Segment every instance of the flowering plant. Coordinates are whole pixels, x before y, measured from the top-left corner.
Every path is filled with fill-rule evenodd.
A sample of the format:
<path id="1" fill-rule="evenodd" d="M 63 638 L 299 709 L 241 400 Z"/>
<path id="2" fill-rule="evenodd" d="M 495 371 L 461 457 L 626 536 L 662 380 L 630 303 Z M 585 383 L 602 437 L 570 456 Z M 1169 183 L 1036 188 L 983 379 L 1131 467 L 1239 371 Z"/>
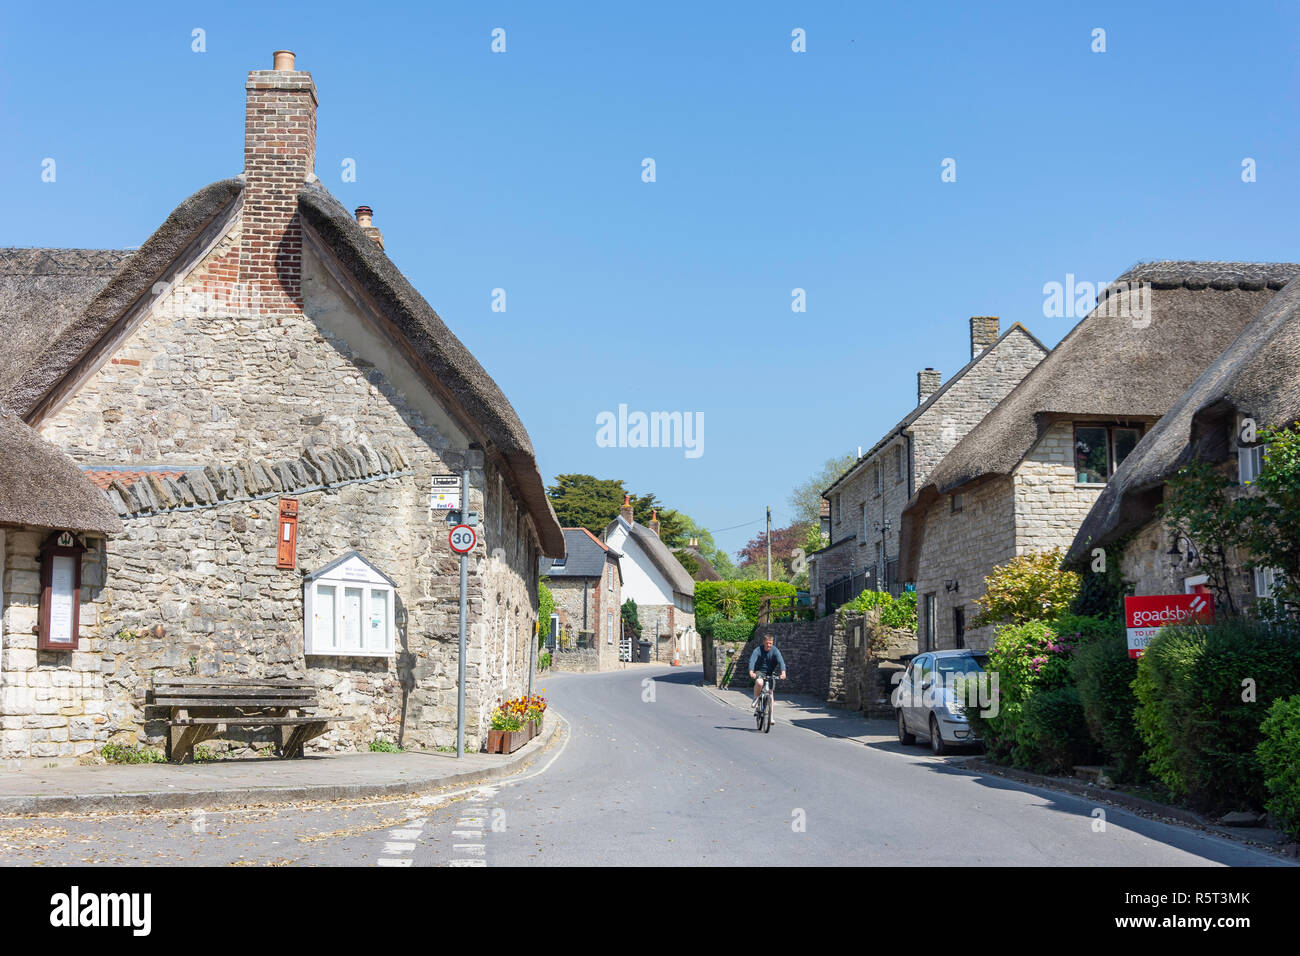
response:
<path id="1" fill-rule="evenodd" d="M 526 695 L 499 703 L 491 718 L 491 729 L 503 731 L 520 731 L 527 722 L 535 722 L 540 724 L 547 704 L 546 698 L 538 695 Z"/>

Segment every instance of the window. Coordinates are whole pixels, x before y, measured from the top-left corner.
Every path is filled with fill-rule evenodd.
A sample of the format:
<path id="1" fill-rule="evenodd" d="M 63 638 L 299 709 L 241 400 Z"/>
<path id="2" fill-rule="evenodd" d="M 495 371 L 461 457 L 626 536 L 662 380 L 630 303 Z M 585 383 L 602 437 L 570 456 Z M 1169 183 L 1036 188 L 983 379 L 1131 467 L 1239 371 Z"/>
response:
<path id="1" fill-rule="evenodd" d="M 612 611 L 607 613 L 607 644 L 613 645 L 614 641 L 614 616 Z"/>
<path id="2" fill-rule="evenodd" d="M 1081 484 L 1105 483 L 1133 450 L 1141 436 L 1141 428 L 1100 425 L 1076 425 L 1074 429 L 1075 469 L 1076 483 Z"/>
<path id="3" fill-rule="evenodd" d="M 611 593 L 614 589 L 614 571 L 612 565 L 607 565 L 606 569 L 607 579 L 607 590 Z"/>
<path id="4" fill-rule="evenodd" d="M 955 493 L 951 495 L 951 513 L 959 513 L 963 511 L 964 501 L 964 495 L 959 493 Z"/>
<path id="5" fill-rule="evenodd" d="M 924 635 L 925 645 L 924 650 L 929 651 L 935 649 L 936 625 L 936 592 L 925 595 L 925 616 Z"/>
<path id="6" fill-rule="evenodd" d="M 879 496 L 882 492 L 883 487 L 882 482 L 882 471 L 879 461 L 873 467 L 875 495 Z"/>
<path id="7" fill-rule="evenodd" d="M 859 543 L 865 545 L 868 536 L 867 531 L 867 512 L 865 502 L 860 505 L 859 532 Z"/>
<path id="8" fill-rule="evenodd" d="M 1255 596 L 1259 598 L 1271 598 L 1275 591 L 1278 581 L 1281 576 L 1276 568 L 1255 568 L 1253 572 Z"/>
<path id="9" fill-rule="evenodd" d="M 894 452 L 896 467 L 896 471 L 895 484 L 900 483 L 904 481 L 905 477 L 904 461 L 903 446 L 895 446 Z"/>
<path id="10" fill-rule="evenodd" d="M 965 647 L 965 612 L 964 607 L 953 607 L 955 648 L 960 649 Z"/>
<path id="11" fill-rule="evenodd" d="M 304 639 L 306 655 L 357 656 L 391 656 L 394 648 L 393 632 L 395 584 L 356 552 L 351 553 L 310 575 L 304 580 Z"/>
<path id="12" fill-rule="evenodd" d="M 1257 479 L 1261 473 L 1263 461 L 1263 445 L 1257 445 L 1248 447 L 1237 447 L 1239 474 L 1239 483 L 1245 485 L 1251 483 Z"/>

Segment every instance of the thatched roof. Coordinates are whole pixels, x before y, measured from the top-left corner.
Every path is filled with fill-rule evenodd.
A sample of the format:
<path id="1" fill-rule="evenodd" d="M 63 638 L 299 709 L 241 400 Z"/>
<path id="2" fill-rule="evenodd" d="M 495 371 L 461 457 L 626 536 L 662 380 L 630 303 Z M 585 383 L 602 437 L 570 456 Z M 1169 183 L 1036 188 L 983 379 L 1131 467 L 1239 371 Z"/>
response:
<path id="1" fill-rule="evenodd" d="M 697 569 L 692 576 L 696 582 L 719 581 L 724 580 L 720 574 L 702 554 L 697 548 L 687 547 L 679 550 L 693 559 L 697 565 Z"/>
<path id="2" fill-rule="evenodd" d="M 305 224 L 321 238 L 410 345 L 412 354 L 426 365 L 426 379 L 475 439 L 495 449 L 502 459 L 509 482 L 527 508 L 538 533 L 543 554 L 562 555 L 565 540 L 545 491 L 528 435 L 513 408 L 493 380 L 353 218 L 316 180 L 301 187 L 298 208 Z M 139 250 L 125 259 L 117 272 L 73 319 L 63 322 L 57 338 L 46 331 L 38 361 L 28 361 L 16 379 L 0 379 L 0 402 L 6 402 L 20 415 L 27 418 L 142 296 L 150 295 L 169 267 L 199 240 L 205 229 L 242 197 L 242 180 L 238 177 L 210 184 L 183 201 Z M 42 327 L 36 312 L 12 314 L 23 330 L 12 335 L 35 343 Z M 2 301 L 6 321 L 11 320 L 7 302 Z"/>
<path id="3" fill-rule="evenodd" d="M 1229 439 L 1237 412 L 1252 416 L 1261 427 L 1288 425 L 1300 419 L 1300 277 L 1276 294 L 1256 315 L 1244 330 L 1179 398 L 1165 416 L 1144 437 L 1103 490 L 1072 544 L 1069 557 L 1076 560 L 1088 554 L 1093 547 L 1106 545 L 1151 520 L 1163 496 L 1163 484 L 1181 468 L 1194 461 L 1221 462 L 1235 451 Z"/>
<path id="4" fill-rule="evenodd" d="M 43 333 L 45 340 L 37 361 L 31 361 L 16 380 L 0 379 L 0 399 L 26 419 L 67 374 L 121 319 L 133 304 L 152 293 L 153 285 L 161 280 L 168 267 L 197 239 L 202 230 L 238 197 L 242 187 L 238 180 L 230 179 L 208 185 L 183 201 L 140 249 L 124 260 L 115 274 L 71 321 L 66 322 L 57 336 L 42 332 L 36 317 L 9 312 L 5 302 L 5 320 L 22 322 L 28 329 L 23 335 L 34 341 Z M 56 255 L 63 250 L 45 250 Z"/>
<path id="5" fill-rule="evenodd" d="M 0 524 L 20 525 L 103 534 L 117 533 L 123 527 L 104 493 L 92 484 L 72 460 L 38 434 L 10 410 L 0 407 Z"/>
<path id="6" fill-rule="evenodd" d="M 128 250 L 0 248 L 0 315 L 5 318 L 0 324 L 0 391 L 19 378 L 78 317 L 132 253 Z"/>
<path id="7" fill-rule="evenodd" d="M 493 445 L 503 458 L 514 486 L 534 520 L 543 554 L 554 556 L 564 555 L 564 536 L 545 489 L 527 431 L 500 388 L 381 249 L 368 237 L 349 212 L 318 182 L 307 183 L 299 193 L 299 210 L 305 222 L 321 237 L 414 348 L 450 404 L 461 411 L 469 430 Z"/>
<path id="8" fill-rule="evenodd" d="M 675 592 L 690 596 L 694 595 L 694 580 L 659 536 L 644 525 L 633 522 L 628 524 L 629 536 L 639 544 L 646 553 L 654 565 L 667 580 Z M 610 535 L 623 519 L 617 518 L 606 527 L 602 536 L 607 542 Z"/>
<path id="9" fill-rule="evenodd" d="M 1300 263 L 1234 263 L 1165 261 L 1138 265 L 1120 276 L 1097 305 L 998 405 L 952 449 L 923 486 L 917 489 L 904 513 L 901 531 L 902 574 L 915 576 L 920 530 L 917 523 L 930 501 L 968 485 L 1012 472 L 1055 420 L 1085 417 L 1154 422 L 1166 413 L 1197 376 L 1244 328 L 1253 314 L 1300 271 Z M 1143 282 L 1151 288 L 1149 322 L 1114 313 L 1135 300 L 1134 293 L 1121 290 Z"/>

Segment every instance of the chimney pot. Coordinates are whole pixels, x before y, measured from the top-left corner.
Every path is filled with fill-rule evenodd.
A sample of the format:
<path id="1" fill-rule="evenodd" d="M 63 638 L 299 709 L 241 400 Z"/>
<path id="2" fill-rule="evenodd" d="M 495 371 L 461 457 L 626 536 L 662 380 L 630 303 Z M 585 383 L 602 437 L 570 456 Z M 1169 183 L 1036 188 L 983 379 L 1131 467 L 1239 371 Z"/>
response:
<path id="1" fill-rule="evenodd" d="M 630 526 L 633 522 L 633 510 L 630 499 L 630 494 L 625 494 L 625 498 L 623 504 L 620 509 L 620 515 Z"/>
<path id="2" fill-rule="evenodd" d="M 295 68 L 295 55 L 292 51 L 286 50 L 276 50 L 273 55 L 274 59 L 273 70 L 281 72 L 294 72 Z"/>
<path id="3" fill-rule="evenodd" d="M 370 227 L 373 213 L 371 208 L 363 205 L 356 208 L 355 213 L 355 217 L 358 224 L 364 228 Z"/>

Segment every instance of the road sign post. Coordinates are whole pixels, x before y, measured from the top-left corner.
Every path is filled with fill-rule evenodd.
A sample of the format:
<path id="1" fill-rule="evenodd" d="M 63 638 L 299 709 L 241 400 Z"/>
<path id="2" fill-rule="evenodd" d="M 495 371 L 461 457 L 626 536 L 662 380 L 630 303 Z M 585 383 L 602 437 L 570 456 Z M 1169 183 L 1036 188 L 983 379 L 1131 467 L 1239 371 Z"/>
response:
<path id="1" fill-rule="evenodd" d="M 458 759 L 463 758 L 465 739 L 465 692 L 467 641 L 467 555 L 476 543 L 476 534 L 473 528 L 466 525 L 457 525 L 450 530 L 449 539 L 452 547 L 459 553 L 459 626 L 457 732 L 456 754 Z M 464 468 L 461 477 L 461 501 L 466 509 L 469 502 L 469 470 Z M 468 543 L 464 548 L 457 546 L 457 533 L 461 532 L 460 544 L 466 545 L 466 540 L 463 531 L 468 531 Z"/>

